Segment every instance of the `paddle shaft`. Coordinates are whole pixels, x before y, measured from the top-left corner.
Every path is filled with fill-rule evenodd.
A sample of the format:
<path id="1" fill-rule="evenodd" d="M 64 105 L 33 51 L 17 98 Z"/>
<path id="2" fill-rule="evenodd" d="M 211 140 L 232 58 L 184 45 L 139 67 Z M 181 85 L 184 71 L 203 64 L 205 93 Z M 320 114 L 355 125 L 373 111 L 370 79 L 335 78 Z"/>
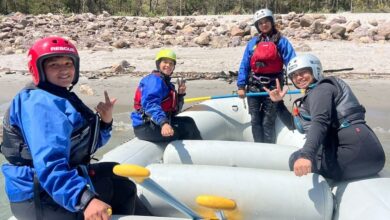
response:
<path id="1" fill-rule="evenodd" d="M 211 96 L 200 97 L 192 98 L 185 99 L 184 102 L 187 103 L 201 101 L 209 100 L 214 99 L 221 99 L 225 98 L 238 97 L 238 94 L 231 94 L 227 95 Z M 247 98 L 248 97 L 263 96 L 267 96 L 269 95 L 268 92 L 259 92 L 255 93 L 246 93 Z M 295 90 L 290 90 L 285 94 L 303 94 L 305 90 L 299 89 Z"/>
<path id="2" fill-rule="evenodd" d="M 145 179 L 142 183 L 139 183 L 145 188 L 156 195 L 161 198 L 169 204 L 189 217 L 195 220 L 202 219 L 204 219 L 183 203 L 179 201 L 155 182 L 152 179 L 148 178 L 149 179 Z"/>
<path id="3" fill-rule="evenodd" d="M 195 220 L 202 219 L 202 217 L 196 213 L 186 205 L 175 198 L 158 184 L 150 178 L 150 171 L 144 167 L 136 165 L 130 164 L 123 164 L 117 165 L 113 168 L 113 173 L 119 176 L 132 178 L 134 181 L 142 186 L 146 189 L 162 199 L 175 208 L 184 214 Z"/>

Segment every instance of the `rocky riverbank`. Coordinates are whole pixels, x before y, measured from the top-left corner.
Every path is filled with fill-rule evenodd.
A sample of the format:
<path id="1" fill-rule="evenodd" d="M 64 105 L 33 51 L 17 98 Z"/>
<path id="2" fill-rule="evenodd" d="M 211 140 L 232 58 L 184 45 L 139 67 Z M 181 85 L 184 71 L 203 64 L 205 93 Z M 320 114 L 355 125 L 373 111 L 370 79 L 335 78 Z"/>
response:
<path id="1" fill-rule="evenodd" d="M 112 50 L 116 48 L 158 48 L 168 46 L 221 48 L 243 46 L 258 32 L 252 25 L 252 15 L 202 16 L 170 17 L 136 17 L 112 16 L 107 13 L 96 15 L 90 13 L 80 14 L 59 15 L 49 14 L 33 16 L 20 13 L 15 13 L 0 17 L 0 53 L 4 54 L 25 53 L 31 44 L 38 38 L 49 35 L 55 35 L 66 36 L 77 44 L 80 50 Z M 283 34 L 292 40 L 302 41 L 315 40 L 344 40 L 364 43 L 383 42 L 390 42 L 390 15 L 385 13 L 371 14 L 299 14 L 292 12 L 288 14 L 275 15 L 276 23 Z"/>
<path id="2" fill-rule="evenodd" d="M 81 65 L 82 75 L 90 79 L 103 78 L 117 75 L 130 74 L 134 76 L 139 76 L 149 73 L 154 67 L 153 57 L 160 47 L 172 47 L 178 54 L 178 65 L 176 69 L 176 74 L 191 79 L 211 79 L 222 78 L 233 82 L 245 46 L 248 40 L 256 34 L 251 15 L 164 17 L 157 18 L 112 16 L 107 13 L 96 15 L 88 13 L 84 14 L 56 15 L 50 14 L 33 16 L 15 13 L 1 17 L 0 30 L 0 75 L 19 73 L 23 75 L 27 73 L 26 62 L 26 51 L 36 39 L 53 34 L 67 37 L 76 44 L 81 55 Z M 279 28 L 289 39 L 298 53 L 310 52 L 315 54 L 321 58 L 325 69 L 353 68 L 338 74 L 346 78 L 355 78 L 386 77 L 390 70 L 384 59 L 390 48 L 390 21 L 389 14 L 384 13 L 372 14 L 353 14 L 349 13 L 335 14 L 299 14 L 293 12 L 283 15 L 274 15 Z"/>

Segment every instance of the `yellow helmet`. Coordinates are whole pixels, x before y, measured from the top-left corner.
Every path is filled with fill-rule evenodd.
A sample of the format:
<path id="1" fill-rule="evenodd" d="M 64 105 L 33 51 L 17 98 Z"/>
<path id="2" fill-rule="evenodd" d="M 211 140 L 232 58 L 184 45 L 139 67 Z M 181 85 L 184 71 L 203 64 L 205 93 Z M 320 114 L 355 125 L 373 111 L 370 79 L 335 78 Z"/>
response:
<path id="1" fill-rule="evenodd" d="M 176 55 L 174 51 L 169 49 L 163 49 L 161 50 L 157 53 L 155 61 L 160 61 L 160 59 L 165 58 L 167 58 L 173 60 L 176 65 Z"/>

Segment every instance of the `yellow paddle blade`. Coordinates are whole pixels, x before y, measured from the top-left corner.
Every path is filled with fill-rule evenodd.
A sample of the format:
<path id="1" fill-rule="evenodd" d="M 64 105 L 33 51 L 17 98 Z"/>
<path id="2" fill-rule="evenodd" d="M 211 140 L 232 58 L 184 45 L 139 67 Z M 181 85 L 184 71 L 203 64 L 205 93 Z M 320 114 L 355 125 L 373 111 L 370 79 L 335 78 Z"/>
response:
<path id="1" fill-rule="evenodd" d="M 107 211 L 107 215 L 110 216 L 112 215 L 112 208 L 108 208 Z"/>
<path id="2" fill-rule="evenodd" d="M 236 204 L 233 200 L 222 197 L 209 195 L 201 195 L 196 198 L 196 200 L 197 204 L 208 208 L 220 210 L 231 210 L 236 208 Z"/>
<path id="3" fill-rule="evenodd" d="M 113 173 L 119 176 L 125 177 L 129 177 L 131 178 L 138 183 L 142 183 L 144 180 L 150 176 L 150 171 L 147 169 L 141 166 L 129 164 L 120 164 L 122 165 L 118 165 L 114 166 L 113 171 Z"/>
<path id="4" fill-rule="evenodd" d="M 183 101 L 186 103 L 195 102 L 199 101 L 203 101 L 211 99 L 211 96 L 206 96 L 204 97 L 188 98 Z"/>

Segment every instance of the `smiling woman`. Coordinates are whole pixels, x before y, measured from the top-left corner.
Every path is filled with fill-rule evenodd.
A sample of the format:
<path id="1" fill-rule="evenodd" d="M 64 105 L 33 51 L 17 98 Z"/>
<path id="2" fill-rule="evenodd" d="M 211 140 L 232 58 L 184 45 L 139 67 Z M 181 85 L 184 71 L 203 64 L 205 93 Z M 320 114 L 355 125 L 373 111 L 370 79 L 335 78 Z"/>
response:
<path id="1" fill-rule="evenodd" d="M 313 80 L 315 80 L 310 69 L 309 68 L 305 68 L 296 71 L 290 74 L 290 78 L 295 86 L 300 89 L 306 89 L 308 88 L 311 83 L 312 85 Z"/>
<path id="2" fill-rule="evenodd" d="M 91 155 L 108 142 L 111 136 L 113 117 L 113 109 L 116 99 L 110 99 L 106 90 L 104 94 L 104 101 L 99 102 L 95 108 L 96 113 L 84 104 L 75 93 L 70 91 L 79 79 L 79 57 L 75 46 L 66 39 L 59 37 L 49 37 L 38 40 L 30 49 L 28 66 L 34 81 L 19 91 L 12 101 L 4 116 L 3 129 L 3 143 L 0 149 L 8 162 L 2 165 L 2 171 L 6 182 L 5 188 L 12 212 L 17 219 L 78 219 L 95 219 L 97 215 L 106 220 L 112 214 L 133 214 L 138 213 L 146 215 L 150 214 L 137 199 L 136 188 L 133 182 L 113 175 L 111 171 L 115 163 L 98 163 L 90 164 Z M 61 51 L 60 48 L 68 48 Z"/>
<path id="3" fill-rule="evenodd" d="M 277 113 L 285 125 L 291 130 L 295 129 L 306 134 L 306 140 L 302 148 L 291 155 L 290 160 L 290 169 L 294 171 L 297 176 L 307 175 L 308 173 L 315 172 L 335 180 L 346 180 L 360 178 L 376 174 L 385 166 L 385 155 L 381 144 L 372 129 L 366 124 L 365 117 L 366 110 L 359 102 L 349 86 L 341 79 L 334 77 L 323 77 L 322 72 L 322 66 L 320 61 L 315 55 L 307 54 L 294 57 L 287 66 L 287 74 L 297 88 L 306 89 L 306 94 L 294 101 L 294 107 L 292 115 L 287 109 L 283 102 L 283 98 L 287 91 L 285 87 L 282 91 L 278 81 L 276 90 L 265 89 L 269 92 L 271 100 L 277 103 Z"/>
<path id="4" fill-rule="evenodd" d="M 244 98 L 248 92 L 265 92 L 264 88 L 274 88 L 277 78 L 281 84 L 284 78 L 283 67 L 295 56 L 295 52 L 289 41 L 281 33 L 277 28 L 275 24 L 275 19 L 272 12 L 268 9 L 260 9 L 253 15 L 253 24 L 258 32 L 258 36 L 254 36 L 247 44 L 240 66 L 237 83 L 238 90 L 237 92 L 240 98 Z M 252 97 L 248 96 L 249 113 L 251 116 L 252 132 L 255 142 L 275 143 L 275 125 L 276 115 L 275 106 L 268 97 Z"/>
<path id="5" fill-rule="evenodd" d="M 51 57 L 45 60 L 44 63 L 44 72 L 45 70 L 47 80 L 51 83 L 58 86 L 67 88 L 71 85 L 75 75 L 75 68 L 73 62 L 73 61 L 70 57 L 64 56 L 54 56 L 56 57 Z"/>
<path id="6" fill-rule="evenodd" d="M 176 64 L 176 55 L 171 49 L 162 49 L 157 53 L 155 61 L 157 70 L 141 79 L 136 91 L 134 99 L 134 110 L 130 115 L 135 134 L 139 139 L 156 142 L 161 142 L 182 139 L 194 139 L 199 140 L 201 137 L 194 121 L 189 117 L 175 117 L 181 111 L 184 104 L 184 97 L 186 94 L 186 86 L 184 80 L 179 84 L 177 91 L 170 79 Z"/>

